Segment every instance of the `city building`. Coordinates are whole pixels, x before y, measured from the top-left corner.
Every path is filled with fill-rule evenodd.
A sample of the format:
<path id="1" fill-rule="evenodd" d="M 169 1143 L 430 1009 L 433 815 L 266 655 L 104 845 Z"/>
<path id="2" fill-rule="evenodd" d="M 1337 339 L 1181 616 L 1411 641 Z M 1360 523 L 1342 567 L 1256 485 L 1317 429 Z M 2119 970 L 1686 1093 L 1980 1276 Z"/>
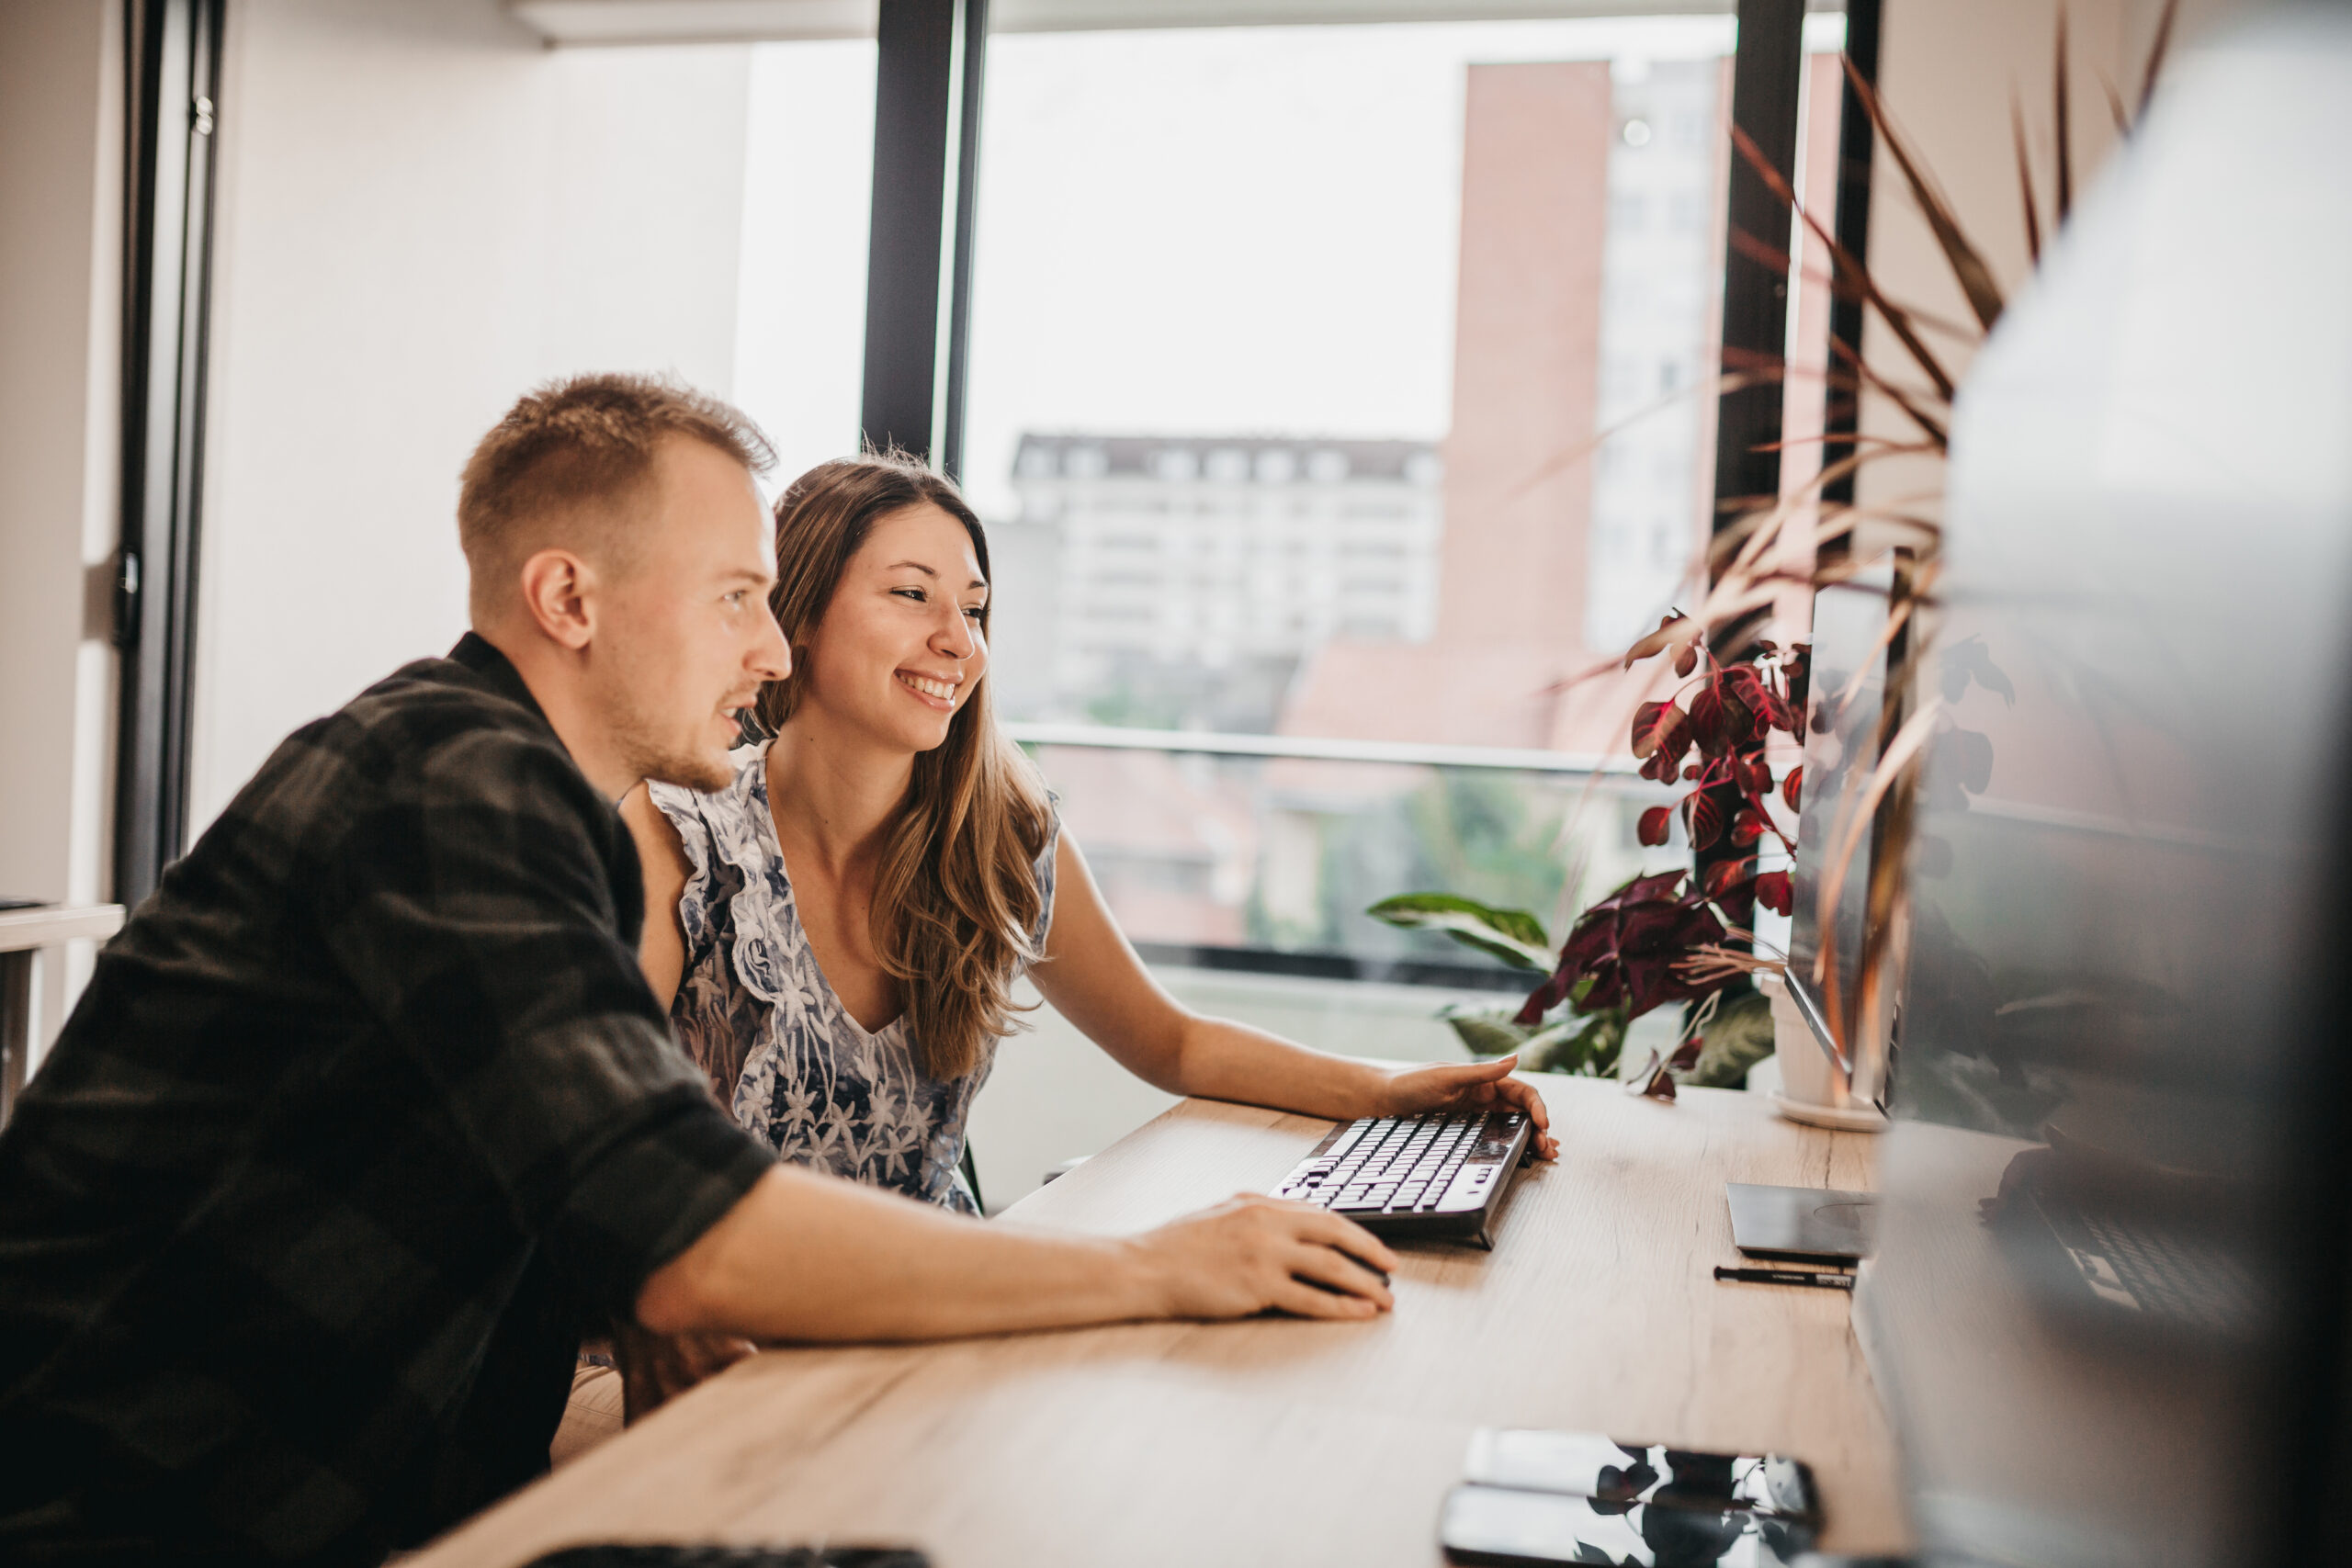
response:
<path id="1" fill-rule="evenodd" d="M 1336 637 L 1416 645 L 1431 637 L 1437 617 L 1442 464 L 1432 443 L 1276 437 L 1026 434 L 1019 441 L 1013 471 L 1020 514 L 993 531 L 1032 580 L 1049 580 L 1053 613 L 1023 619 L 1049 628 L 1049 643 L 1014 637 L 1000 649 L 1001 693 L 1011 714 L 1264 732 L 1271 729 L 1300 660 Z"/>
<path id="2" fill-rule="evenodd" d="M 1600 443 L 1591 464 L 1585 628 L 1588 646 L 1600 652 L 1623 648 L 1653 625 L 1690 575 L 1694 551 L 1705 528 L 1714 400 L 1702 390 L 1720 309 L 1723 184 L 1727 168 L 1717 123 L 1724 74 L 1721 61 L 1620 61 L 1611 70 L 1611 131 L 1607 156 L 1608 211 L 1602 251 L 1597 398 Z"/>
<path id="3" fill-rule="evenodd" d="M 1623 750 L 1624 717 L 1656 673 L 1603 674 L 1634 630 L 1668 606 L 1703 537 L 1711 402 L 1699 389 L 1713 296 L 1722 286 L 1707 197 L 1724 176 L 1714 125 L 1723 89 L 1722 62 L 1576 62 L 1471 65 L 1466 75 L 1452 423 L 1443 445 L 1446 465 L 1439 616 L 1431 637 L 1418 645 L 1358 637 L 1333 638 L 1302 670 L 1280 721 L 1283 733 L 1600 752 Z"/>

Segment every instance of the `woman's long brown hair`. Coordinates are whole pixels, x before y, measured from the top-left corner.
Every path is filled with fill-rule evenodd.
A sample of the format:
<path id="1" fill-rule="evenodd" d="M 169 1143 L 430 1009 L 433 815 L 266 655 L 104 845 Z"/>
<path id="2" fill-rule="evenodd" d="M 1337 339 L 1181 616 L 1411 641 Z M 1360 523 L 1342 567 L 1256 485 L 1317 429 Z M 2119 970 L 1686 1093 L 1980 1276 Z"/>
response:
<path id="1" fill-rule="evenodd" d="M 994 724 L 989 681 L 983 675 L 955 714 L 944 744 L 917 755 L 907 799 L 889 824 L 876 873 L 869 931 L 882 966 L 903 988 L 909 1033 L 925 1073 L 944 1080 L 974 1069 L 988 1042 L 1018 1027 L 1010 987 L 1018 965 L 1040 958 L 1031 938 L 1045 910 L 1035 866 L 1050 833 L 1050 807 L 1033 767 Z M 771 734 L 780 730 L 797 706 L 808 668 L 808 642 L 823 617 L 846 568 L 880 518 L 911 506 L 933 504 L 958 519 L 969 535 L 984 581 L 990 575 L 983 525 L 951 481 L 901 453 L 888 452 L 826 462 L 799 477 L 775 505 L 778 576 L 771 604 L 792 650 L 793 673 L 762 688 L 757 714 Z M 984 638 L 989 623 L 985 605 L 978 618 Z"/>

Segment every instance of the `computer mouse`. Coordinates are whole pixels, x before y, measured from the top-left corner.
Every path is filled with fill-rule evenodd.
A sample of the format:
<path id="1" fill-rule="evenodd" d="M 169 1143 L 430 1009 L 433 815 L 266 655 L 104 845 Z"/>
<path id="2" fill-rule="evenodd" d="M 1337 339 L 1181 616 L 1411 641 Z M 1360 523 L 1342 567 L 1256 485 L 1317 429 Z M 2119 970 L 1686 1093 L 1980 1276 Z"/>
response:
<path id="1" fill-rule="evenodd" d="M 1334 1294 L 1351 1294 L 1354 1293 L 1323 1280 L 1302 1275 L 1295 1275 L 1295 1279 L 1317 1289 Z M 1351 1254 L 1347 1254 L 1351 1260 L 1375 1276 L 1385 1288 L 1390 1285 L 1390 1274 Z"/>

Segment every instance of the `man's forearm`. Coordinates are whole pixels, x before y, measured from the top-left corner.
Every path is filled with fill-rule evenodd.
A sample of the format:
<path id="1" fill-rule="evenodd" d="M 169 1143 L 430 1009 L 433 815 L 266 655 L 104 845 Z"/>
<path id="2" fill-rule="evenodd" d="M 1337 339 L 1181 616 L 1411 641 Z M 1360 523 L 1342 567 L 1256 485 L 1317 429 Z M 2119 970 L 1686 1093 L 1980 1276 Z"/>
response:
<path id="1" fill-rule="evenodd" d="M 1164 1283 L 1136 1247 L 1111 1239 L 1059 1236 L 977 1223 L 852 1183 L 789 1168 L 771 1171 L 690 1249 L 650 1279 L 638 1302 L 639 1321 L 658 1333 L 725 1331 L 764 1341 L 914 1340 L 1064 1326 L 1163 1315 L 1169 1309 Z"/>

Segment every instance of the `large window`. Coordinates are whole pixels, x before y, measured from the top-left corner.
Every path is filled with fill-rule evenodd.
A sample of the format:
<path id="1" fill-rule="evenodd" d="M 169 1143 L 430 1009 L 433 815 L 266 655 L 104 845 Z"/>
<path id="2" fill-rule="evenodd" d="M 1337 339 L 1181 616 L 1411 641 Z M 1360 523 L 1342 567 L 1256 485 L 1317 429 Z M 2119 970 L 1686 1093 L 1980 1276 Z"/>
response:
<path id="1" fill-rule="evenodd" d="M 1410 887 L 1442 887 L 1564 918 L 1636 870 L 1681 863 L 1680 846 L 1642 853 L 1631 821 L 1658 796 L 1628 776 L 1623 728 L 1649 671 L 1588 678 L 1684 593 L 1713 515 L 1713 366 L 1723 294 L 1732 17 L 1726 16 L 998 34 L 989 42 L 964 481 L 989 525 L 997 568 L 994 672 L 1001 708 L 1031 738 L 1129 933 L 1148 944 L 1476 966 L 1458 947 L 1391 931 L 1362 916 L 1366 902 Z M 1814 17 L 1801 184 L 1829 181 L 1838 133 L 1830 75 L 1843 18 Z M 1826 299 L 1801 298 L 1792 344 L 1823 335 Z M 1822 386 L 1792 382 L 1796 423 L 1819 427 Z M 1216 750 L 1237 737 L 1269 737 L 1261 755 Z"/>
<path id="2" fill-rule="evenodd" d="M 1578 682 L 1673 600 L 1708 525 L 1732 18 L 1728 17 L 1002 32 L 986 40 L 962 469 L 995 544 L 997 695 L 1053 779 L 1133 933 L 1145 943 L 1390 963 L 1473 960 L 1363 919 L 1363 903 L 1412 886 L 1443 886 L 1563 917 L 1634 867 L 1628 820 L 1650 798 L 1615 770 L 1632 690 L 1623 677 Z M 221 359 L 213 379 L 191 827 L 199 829 L 286 730 L 463 627 L 463 571 L 447 519 L 450 480 L 468 446 L 521 385 L 590 367 L 670 370 L 741 400 L 778 441 L 784 478 L 855 446 L 875 377 L 867 310 L 880 46 L 873 38 L 538 50 L 454 32 L 432 51 L 377 59 L 357 23 L 288 19 L 246 35 L 222 222 Z M 1835 116 L 1810 115 L 1800 183 L 1819 179 Z M 366 582 L 371 613 L 356 624 L 318 583 Z M 1807 28 L 1816 51 L 1838 41 L 1832 16 Z M 306 92 L 331 59 L 340 92 Z M 920 324 L 930 299 L 887 304 Z"/>

